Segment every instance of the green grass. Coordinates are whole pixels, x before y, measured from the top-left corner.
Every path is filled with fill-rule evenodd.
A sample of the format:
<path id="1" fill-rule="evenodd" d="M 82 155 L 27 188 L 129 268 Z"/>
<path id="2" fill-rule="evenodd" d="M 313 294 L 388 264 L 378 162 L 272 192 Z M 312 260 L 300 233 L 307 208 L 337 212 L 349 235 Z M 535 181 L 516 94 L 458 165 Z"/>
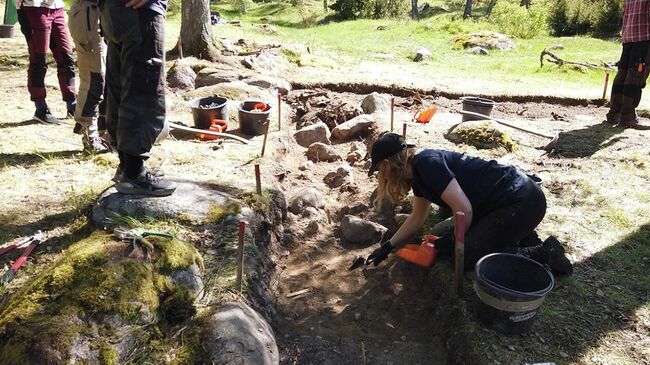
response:
<path id="1" fill-rule="evenodd" d="M 586 37 L 554 38 L 546 35 L 527 40 L 515 38 L 516 48 L 509 51 L 491 51 L 489 56 L 472 55 L 463 50 L 453 49 L 453 39 L 456 35 L 486 30 L 497 31 L 497 26 L 486 21 L 463 20 L 454 12 L 440 14 L 416 22 L 405 19 L 363 20 L 336 22 L 326 22 L 307 28 L 303 22 L 305 12 L 312 15 L 311 21 L 324 19 L 327 15 L 322 11 L 321 2 L 312 2 L 303 12 L 287 3 L 266 3 L 254 7 L 246 14 L 237 14 L 227 2 L 212 6 L 226 18 L 243 20 L 243 27 L 224 26 L 214 27 L 214 35 L 231 39 L 245 38 L 260 41 L 275 41 L 283 44 L 298 43 L 307 45 L 314 54 L 334 58 L 341 66 L 358 65 L 367 60 L 380 61 L 372 55 L 380 53 L 394 54 L 393 64 L 406 65 L 409 69 L 438 81 L 451 77 L 493 83 L 495 89 L 507 90 L 519 94 L 555 94 L 576 95 L 566 90 L 574 90 L 584 97 L 597 98 L 602 95 L 604 70 L 590 70 L 584 73 L 562 69 L 550 64 L 540 68 L 540 52 L 545 48 L 561 43 L 566 49 L 553 52 L 564 59 L 585 62 L 616 61 L 620 52 L 620 43 Z M 431 59 L 421 63 L 413 63 L 410 59 L 412 51 L 416 46 L 424 46 L 434 54 Z M 261 20 L 264 15 L 269 17 L 268 23 L 277 27 L 278 33 L 272 36 L 262 33 L 254 24 L 267 23 Z M 389 27 L 384 31 L 376 30 L 381 24 Z"/>

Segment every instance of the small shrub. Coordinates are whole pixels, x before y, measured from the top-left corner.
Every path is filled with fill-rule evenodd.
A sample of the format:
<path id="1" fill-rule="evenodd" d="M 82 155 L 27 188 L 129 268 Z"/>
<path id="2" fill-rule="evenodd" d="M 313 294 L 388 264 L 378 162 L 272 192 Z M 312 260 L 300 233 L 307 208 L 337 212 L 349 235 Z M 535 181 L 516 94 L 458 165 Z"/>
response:
<path id="1" fill-rule="evenodd" d="M 181 7 L 182 1 L 180 0 L 168 0 L 167 9 L 169 13 L 176 14 L 180 14 L 181 12 Z"/>
<path id="2" fill-rule="evenodd" d="M 595 0 L 586 2 L 579 0 L 556 0 L 549 9 L 548 22 L 551 34 L 555 36 L 571 36 L 581 34 L 590 34 L 598 36 L 610 36 L 617 33 L 620 29 L 622 21 L 623 5 L 623 0 Z"/>
<path id="3" fill-rule="evenodd" d="M 250 0 L 232 0 L 232 5 L 234 10 L 240 13 L 245 14 L 252 5 L 252 1 Z"/>
<path id="4" fill-rule="evenodd" d="M 373 18 L 376 19 L 394 17 L 402 16 L 408 8 L 409 2 L 401 0 L 339 0 L 329 7 L 336 12 L 341 19 Z"/>
<path id="5" fill-rule="evenodd" d="M 546 18 L 547 20 L 547 5 L 543 2 L 535 2 L 528 8 L 519 5 L 519 1 L 514 2 L 510 1 L 501 1 L 494 7 L 492 18 L 503 33 L 525 39 L 533 38 L 541 32 L 545 31 L 547 27 Z"/>

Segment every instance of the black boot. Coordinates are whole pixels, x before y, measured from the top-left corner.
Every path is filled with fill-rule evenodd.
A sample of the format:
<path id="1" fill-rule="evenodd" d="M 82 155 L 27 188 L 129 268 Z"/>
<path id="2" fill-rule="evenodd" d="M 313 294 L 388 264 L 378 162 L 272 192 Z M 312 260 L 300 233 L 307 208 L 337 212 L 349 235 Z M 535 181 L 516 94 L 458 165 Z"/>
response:
<path id="1" fill-rule="evenodd" d="M 564 249 L 556 237 L 550 236 L 540 245 L 533 247 L 526 247 L 519 250 L 521 254 L 549 267 L 555 275 L 571 275 L 573 272 L 573 266 L 567 257 L 566 257 Z"/>

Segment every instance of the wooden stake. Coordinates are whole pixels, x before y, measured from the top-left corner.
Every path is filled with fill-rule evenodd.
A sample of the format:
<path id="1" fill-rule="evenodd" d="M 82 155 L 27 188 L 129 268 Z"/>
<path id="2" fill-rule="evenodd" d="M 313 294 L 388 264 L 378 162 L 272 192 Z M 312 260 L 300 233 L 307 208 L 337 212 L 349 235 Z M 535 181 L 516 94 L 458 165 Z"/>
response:
<path id="1" fill-rule="evenodd" d="M 265 130 L 264 134 L 263 143 L 261 154 L 261 157 L 264 157 L 266 144 L 267 140 L 268 133 L 270 121 L 266 121 L 264 125 Z"/>
<path id="2" fill-rule="evenodd" d="M 403 138 L 406 139 L 407 131 L 407 123 L 403 123 Z"/>
<path id="3" fill-rule="evenodd" d="M 463 292 L 464 263 L 464 246 L 465 224 L 465 216 L 464 212 L 456 212 L 455 215 L 455 277 L 456 291 L 458 296 L 462 298 Z"/>
<path id="4" fill-rule="evenodd" d="M 394 109 L 395 101 L 393 96 L 391 99 L 391 103 L 390 122 L 390 132 L 392 133 L 394 129 Z"/>
<path id="5" fill-rule="evenodd" d="M 260 168 L 259 164 L 255 164 L 255 170 L 256 186 L 256 190 L 258 195 L 262 195 L 261 183 L 261 179 Z"/>
<path id="6" fill-rule="evenodd" d="M 237 255 L 237 268 L 236 285 L 240 293 L 242 292 L 243 264 L 244 252 L 244 239 L 245 235 L 246 221 L 240 219 L 239 226 L 239 237 Z"/>
<path id="7" fill-rule="evenodd" d="M 179 59 L 183 59 L 183 52 L 182 39 L 179 35 L 178 42 Z"/>
<path id="8" fill-rule="evenodd" d="M 604 87 L 602 99 L 605 100 L 606 100 L 606 95 L 608 86 L 609 76 L 609 72 L 607 72 L 605 76 Z"/>
<path id="9" fill-rule="evenodd" d="M 365 349 L 365 345 L 363 341 L 361 341 L 361 364 L 363 365 L 367 365 L 366 353 Z"/>
<path id="10" fill-rule="evenodd" d="M 282 101 L 280 91 L 279 93 L 279 89 L 277 94 L 278 102 L 278 107 L 277 105 L 278 111 L 278 130 L 281 130 L 281 106 Z"/>

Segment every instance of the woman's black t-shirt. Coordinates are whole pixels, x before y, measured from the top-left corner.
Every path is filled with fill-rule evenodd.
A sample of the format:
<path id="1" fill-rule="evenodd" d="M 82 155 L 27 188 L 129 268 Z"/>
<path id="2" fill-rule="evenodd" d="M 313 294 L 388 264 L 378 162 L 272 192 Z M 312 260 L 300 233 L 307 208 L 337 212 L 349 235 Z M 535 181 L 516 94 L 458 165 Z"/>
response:
<path id="1" fill-rule="evenodd" d="M 480 218 L 495 209 L 506 205 L 517 199 L 516 191 L 525 183 L 528 177 L 518 171 L 515 167 L 500 164 L 493 160 L 489 161 L 455 152 L 440 150 L 426 149 L 415 155 L 412 161 L 412 169 L 413 175 L 412 188 L 415 196 L 423 197 L 432 202 L 441 206 L 448 207 L 441 198 L 443 192 L 453 178 L 455 178 L 472 205 L 474 216 Z"/>

